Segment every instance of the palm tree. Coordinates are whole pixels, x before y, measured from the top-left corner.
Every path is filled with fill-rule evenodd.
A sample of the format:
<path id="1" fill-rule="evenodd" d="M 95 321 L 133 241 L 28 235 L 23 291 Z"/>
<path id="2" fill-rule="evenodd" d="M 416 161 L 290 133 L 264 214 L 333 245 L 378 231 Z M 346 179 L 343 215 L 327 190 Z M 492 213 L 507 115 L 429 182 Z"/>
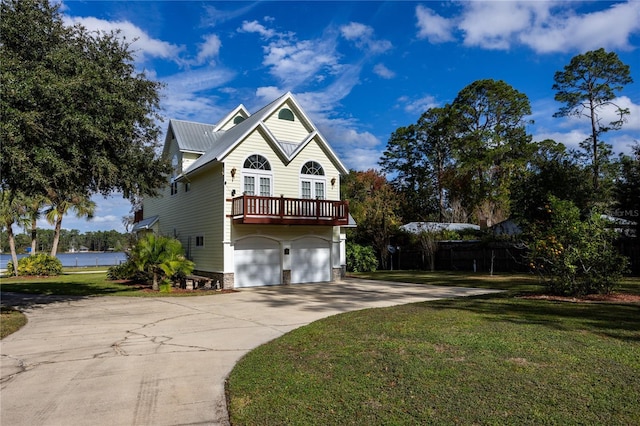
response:
<path id="1" fill-rule="evenodd" d="M 16 277 L 18 274 L 18 262 L 15 241 L 15 237 L 13 231 L 13 224 L 17 223 L 20 227 L 26 224 L 28 220 L 26 217 L 27 214 L 23 197 L 19 194 L 13 193 L 9 191 L 2 191 L 0 194 L 0 228 L 6 228 L 7 230 L 8 240 L 10 248 L 13 266 L 13 272 Z"/>
<path id="2" fill-rule="evenodd" d="M 164 279 L 169 278 L 179 273 L 190 274 L 193 270 L 195 264 L 185 258 L 182 244 L 176 239 L 161 236 L 157 236 L 153 233 L 149 233 L 139 240 L 132 252 L 132 259 L 138 270 L 150 273 L 152 277 L 152 287 L 156 292 L 159 288 L 159 279 Z"/>
<path id="3" fill-rule="evenodd" d="M 41 210 L 42 206 L 51 203 L 45 196 L 41 195 L 30 196 L 26 201 L 26 207 L 28 215 L 29 224 L 31 228 L 31 255 L 35 254 L 37 251 L 37 221 L 41 216 Z"/>
<path id="4" fill-rule="evenodd" d="M 96 204 L 86 195 L 72 195 L 65 197 L 52 197 L 50 207 L 46 212 L 46 217 L 48 222 L 53 225 L 55 224 L 54 231 L 54 238 L 51 251 L 51 256 L 56 256 L 60 237 L 60 233 L 63 216 L 71 209 L 75 211 L 77 217 L 85 217 L 91 219 L 95 211 Z"/>

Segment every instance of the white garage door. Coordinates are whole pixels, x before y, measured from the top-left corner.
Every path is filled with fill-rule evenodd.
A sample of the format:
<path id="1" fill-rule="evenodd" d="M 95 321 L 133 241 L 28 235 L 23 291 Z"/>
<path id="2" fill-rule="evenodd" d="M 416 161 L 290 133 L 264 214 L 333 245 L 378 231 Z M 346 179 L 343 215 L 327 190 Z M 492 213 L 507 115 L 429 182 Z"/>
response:
<path id="1" fill-rule="evenodd" d="M 235 287 L 239 287 L 238 288 L 281 284 L 282 271 L 281 266 L 280 244 L 276 241 L 267 238 L 259 237 L 249 237 L 236 242 L 234 246 L 234 264 L 235 270 L 234 275 Z"/>
<path id="2" fill-rule="evenodd" d="M 316 237 L 305 237 L 292 242 L 291 251 L 292 283 L 326 282 L 331 280 L 331 255 L 330 242 Z"/>

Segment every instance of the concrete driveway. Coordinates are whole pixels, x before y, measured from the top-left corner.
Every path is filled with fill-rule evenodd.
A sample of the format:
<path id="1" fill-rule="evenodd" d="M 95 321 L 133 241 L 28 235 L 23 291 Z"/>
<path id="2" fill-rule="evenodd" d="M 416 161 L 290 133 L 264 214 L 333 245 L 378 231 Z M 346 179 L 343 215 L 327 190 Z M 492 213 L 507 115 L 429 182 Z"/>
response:
<path id="1" fill-rule="evenodd" d="M 25 304 L 29 323 L 21 330 L 1 341 L 1 364 L 0 423 L 4 425 L 65 425 L 229 425 L 224 392 L 224 382 L 236 362 L 251 349 L 315 320 L 343 312 L 444 298 L 485 294 L 490 290 L 413 285 L 349 279 L 339 283 L 269 287 L 245 290 L 234 293 L 200 297 L 150 298 L 107 297 L 91 298 L 38 298 L 3 294 L 2 304 Z"/>

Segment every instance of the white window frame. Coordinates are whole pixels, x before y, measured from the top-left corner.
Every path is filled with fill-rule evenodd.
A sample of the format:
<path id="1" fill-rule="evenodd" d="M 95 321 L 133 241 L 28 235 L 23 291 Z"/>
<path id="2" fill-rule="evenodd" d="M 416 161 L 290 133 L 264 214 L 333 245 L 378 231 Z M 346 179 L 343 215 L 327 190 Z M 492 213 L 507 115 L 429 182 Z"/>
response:
<path id="1" fill-rule="evenodd" d="M 327 199 L 327 183 L 326 174 L 324 174 L 324 167 L 317 161 L 313 160 L 309 160 L 304 162 L 300 169 L 299 180 L 299 192 L 300 198 L 305 199 Z M 312 161 L 316 163 L 322 168 L 323 175 L 316 175 L 302 174 L 303 166 Z M 310 186 L 311 196 L 306 198 L 303 193 L 303 187 L 302 189 L 303 182 L 309 182 Z M 322 198 L 318 198 L 316 191 L 316 184 L 320 182 L 323 186 L 324 193 Z"/>
<path id="2" fill-rule="evenodd" d="M 251 169 L 242 167 L 242 179 L 241 181 L 243 194 L 248 195 L 263 196 L 267 196 L 271 197 L 273 193 L 273 187 L 274 183 L 273 174 L 273 169 L 269 170 Z M 245 188 L 245 177 L 254 177 L 254 194 L 247 194 Z M 269 195 L 264 195 L 260 193 L 261 185 L 260 178 L 269 178 Z M 271 169 L 271 163 L 265 155 L 259 154 L 252 154 L 246 158 L 243 162 L 243 166 L 246 159 L 253 155 L 258 155 L 264 158 L 268 163 Z"/>

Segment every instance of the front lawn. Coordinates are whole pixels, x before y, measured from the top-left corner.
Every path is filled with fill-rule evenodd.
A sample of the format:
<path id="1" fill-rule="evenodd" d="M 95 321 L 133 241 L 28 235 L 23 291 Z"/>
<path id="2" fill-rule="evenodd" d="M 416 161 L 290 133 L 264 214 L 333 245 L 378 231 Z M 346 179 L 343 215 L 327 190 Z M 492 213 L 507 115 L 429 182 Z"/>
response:
<path id="1" fill-rule="evenodd" d="M 27 320 L 26 316 L 22 313 L 12 308 L 6 307 L 0 307 L 0 339 L 2 339 L 18 330 L 26 324 Z"/>
<path id="2" fill-rule="evenodd" d="M 181 296 L 202 295 L 220 293 L 213 290 L 177 291 L 169 293 L 153 292 L 141 287 L 126 282 L 112 281 L 108 280 L 104 271 L 83 271 L 86 273 L 67 273 L 54 277 L 15 277 L 3 278 L 0 284 L 0 291 L 5 292 L 13 292 L 31 294 L 77 296 L 125 296 L 148 297 Z"/>
<path id="3" fill-rule="evenodd" d="M 499 295 L 437 301 L 347 313 L 322 320 L 296 330 L 249 353 L 233 370 L 227 384 L 231 420 L 234 425 L 307 424 L 366 424 L 370 425 L 461 424 L 640 424 L 640 304 L 573 303 L 520 298 L 512 292 Z M 625 286 L 638 294 L 640 279 L 625 280 Z M 476 278 L 454 277 L 454 281 L 468 283 Z"/>
<path id="4" fill-rule="evenodd" d="M 536 275 L 530 274 L 496 274 L 492 276 L 486 273 L 453 272 L 447 271 L 438 271 L 434 272 L 410 270 L 390 271 L 380 271 L 361 273 L 348 273 L 348 275 L 359 278 L 399 282 L 448 286 L 460 286 L 484 288 L 506 290 L 514 293 L 527 292 L 544 292 L 545 288 Z M 640 277 L 628 277 L 623 278 L 614 292 L 640 295 Z"/>

